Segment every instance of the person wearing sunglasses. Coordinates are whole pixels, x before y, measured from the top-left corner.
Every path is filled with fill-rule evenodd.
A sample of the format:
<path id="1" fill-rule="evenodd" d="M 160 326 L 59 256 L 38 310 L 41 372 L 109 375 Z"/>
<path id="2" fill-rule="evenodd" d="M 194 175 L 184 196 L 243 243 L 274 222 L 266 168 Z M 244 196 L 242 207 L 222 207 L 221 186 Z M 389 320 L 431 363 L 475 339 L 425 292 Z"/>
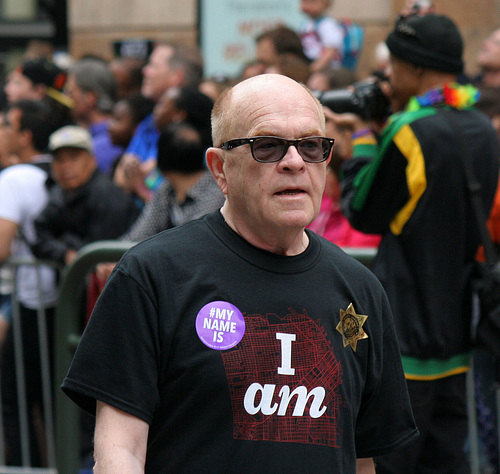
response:
<path id="1" fill-rule="evenodd" d="M 396 449 L 417 434 L 408 399 L 390 310 L 383 290 L 370 271 L 331 243 L 305 228 L 318 213 L 334 139 L 326 136 L 323 108 L 306 87 L 282 75 L 265 74 L 243 81 L 219 96 L 212 113 L 212 146 L 206 152 L 207 164 L 226 199 L 221 210 L 143 241 L 122 257 L 101 294 L 63 385 L 63 390 L 84 409 L 97 413 L 95 439 L 95 472 L 207 472 L 212 473 L 295 472 L 375 473 L 372 456 Z"/>

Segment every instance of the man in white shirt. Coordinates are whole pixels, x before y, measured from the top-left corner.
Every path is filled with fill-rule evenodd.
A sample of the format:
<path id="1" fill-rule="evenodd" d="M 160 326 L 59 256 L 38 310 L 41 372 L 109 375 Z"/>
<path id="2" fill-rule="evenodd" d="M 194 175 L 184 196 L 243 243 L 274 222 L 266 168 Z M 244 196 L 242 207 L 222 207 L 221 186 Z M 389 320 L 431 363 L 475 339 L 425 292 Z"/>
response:
<path id="1" fill-rule="evenodd" d="M 0 263 L 9 257 L 33 258 L 28 242 L 34 241 L 34 220 L 44 207 L 48 198 L 48 192 L 46 186 L 49 156 L 44 154 L 52 128 L 50 112 L 40 101 L 23 100 L 13 104 L 6 115 L 5 142 L 9 152 L 18 156 L 21 162 L 1 172 L 0 179 Z M 31 414 L 33 405 L 40 404 L 41 395 L 40 358 L 38 340 L 37 309 L 41 306 L 45 306 L 50 340 L 52 334 L 51 325 L 57 294 L 56 287 L 55 270 L 47 266 L 35 267 L 31 265 L 19 266 L 17 273 L 17 297 L 20 309 L 19 314 L 22 331 L 24 354 L 25 384 L 29 389 L 27 393 L 28 410 Z M 5 434 L 8 456 L 8 464 L 21 465 L 15 367 L 13 330 L 12 325 L 8 331 L 2 351 L 2 374 L 1 385 Z M 41 456 L 35 441 L 31 451 L 32 465 L 39 465 Z M 32 420 L 30 419 L 31 438 L 35 439 Z"/>

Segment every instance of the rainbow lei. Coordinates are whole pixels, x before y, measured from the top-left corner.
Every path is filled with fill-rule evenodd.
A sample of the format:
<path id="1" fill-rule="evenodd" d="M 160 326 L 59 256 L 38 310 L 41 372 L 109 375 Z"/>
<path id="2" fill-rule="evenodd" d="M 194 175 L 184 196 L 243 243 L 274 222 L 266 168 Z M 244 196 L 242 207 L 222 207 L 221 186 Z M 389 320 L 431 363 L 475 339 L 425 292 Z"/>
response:
<path id="1" fill-rule="evenodd" d="M 409 102 L 407 108 L 408 111 L 416 111 L 423 107 L 429 107 L 439 105 L 447 105 L 459 109 L 470 107 L 474 105 L 478 101 L 480 93 L 475 87 L 469 84 L 465 85 L 461 85 L 454 83 L 446 83 L 441 87 L 427 91 L 425 94 L 412 97 Z"/>

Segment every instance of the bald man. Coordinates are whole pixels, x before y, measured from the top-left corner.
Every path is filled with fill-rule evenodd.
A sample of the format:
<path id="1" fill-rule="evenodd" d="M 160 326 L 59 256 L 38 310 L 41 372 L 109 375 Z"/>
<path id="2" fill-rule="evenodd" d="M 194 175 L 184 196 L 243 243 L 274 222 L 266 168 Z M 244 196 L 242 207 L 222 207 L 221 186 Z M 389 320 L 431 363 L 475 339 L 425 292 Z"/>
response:
<path id="1" fill-rule="evenodd" d="M 240 83 L 220 96 L 212 115 L 213 147 L 206 152 L 207 163 L 226 199 L 221 210 L 193 222 L 158 235 L 129 251 L 108 281 L 63 384 L 64 391 L 84 409 L 96 413 L 95 452 L 95 473 L 134 472 L 297 472 L 374 473 L 373 456 L 396 449 L 417 434 L 407 396 L 390 310 L 383 290 L 371 273 L 333 244 L 304 229 L 318 213 L 334 139 L 326 137 L 323 109 L 306 88 L 285 76 L 267 74 Z"/>

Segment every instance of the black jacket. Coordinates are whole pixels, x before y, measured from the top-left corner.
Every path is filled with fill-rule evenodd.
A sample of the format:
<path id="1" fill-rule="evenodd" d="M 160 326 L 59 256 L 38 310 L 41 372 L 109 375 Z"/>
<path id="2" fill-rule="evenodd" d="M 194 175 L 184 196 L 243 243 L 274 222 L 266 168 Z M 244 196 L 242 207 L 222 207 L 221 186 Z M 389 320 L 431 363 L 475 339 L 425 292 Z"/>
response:
<path id="1" fill-rule="evenodd" d="M 430 108 L 417 112 L 405 112 L 385 130 L 372 156 L 366 153 L 346 165 L 343 194 L 343 208 L 353 226 L 365 232 L 384 234 L 377 257 L 372 269 L 384 285 L 393 311 L 403 359 L 449 359 L 470 349 L 471 298 L 470 278 L 479 241 L 479 236 L 465 185 L 464 169 L 459 154 L 459 141 L 445 111 Z M 453 111 L 474 167 L 477 178 L 482 186 L 482 194 L 486 215 L 492 203 L 497 183 L 499 148 L 497 135 L 486 117 L 474 110 Z"/>
<path id="2" fill-rule="evenodd" d="M 56 184 L 51 187 L 48 204 L 35 221 L 36 240 L 32 245 L 32 250 L 37 258 L 52 260 L 64 264 L 66 252 L 71 249 L 78 250 L 85 245 L 92 242 L 117 238 L 127 230 L 138 216 L 139 210 L 130 197 L 113 183 L 97 169 L 87 183 L 74 192 L 67 192 Z"/>

